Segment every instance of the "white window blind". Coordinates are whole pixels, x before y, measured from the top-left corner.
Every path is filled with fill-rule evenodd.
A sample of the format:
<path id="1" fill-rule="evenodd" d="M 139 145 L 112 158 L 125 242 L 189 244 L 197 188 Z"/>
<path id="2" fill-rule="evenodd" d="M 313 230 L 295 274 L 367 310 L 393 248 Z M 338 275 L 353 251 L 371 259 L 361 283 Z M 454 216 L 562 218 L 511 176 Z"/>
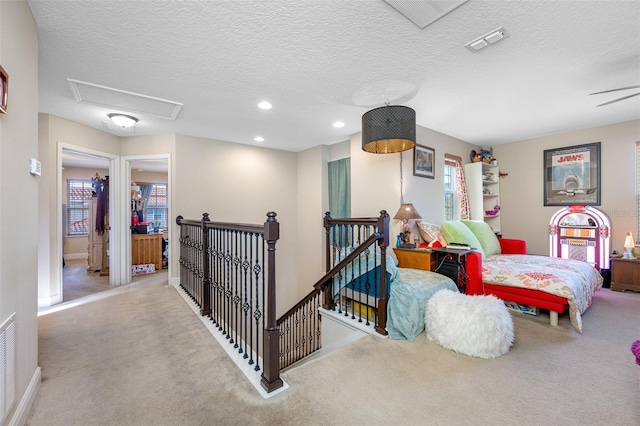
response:
<path id="1" fill-rule="evenodd" d="M 89 201 L 92 196 L 93 190 L 93 185 L 91 180 L 73 180 L 67 180 L 67 209 L 66 225 L 67 235 L 87 235 L 89 228 Z"/>
<path id="2" fill-rule="evenodd" d="M 459 219 L 459 214 L 456 178 L 457 167 L 455 160 L 458 158 L 445 153 L 444 180 L 444 192 L 445 220 L 452 220 Z"/>

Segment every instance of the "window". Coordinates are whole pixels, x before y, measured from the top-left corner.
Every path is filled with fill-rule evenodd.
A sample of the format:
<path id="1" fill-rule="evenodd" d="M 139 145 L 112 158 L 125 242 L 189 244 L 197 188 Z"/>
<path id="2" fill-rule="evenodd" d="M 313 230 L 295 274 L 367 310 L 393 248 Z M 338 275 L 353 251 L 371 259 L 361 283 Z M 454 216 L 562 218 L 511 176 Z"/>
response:
<path id="1" fill-rule="evenodd" d="M 444 180 L 444 204 L 445 208 L 444 215 L 445 220 L 460 220 L 459 198 L 458 200 L 457 182 L 458 180 L 456 174 L 458 169 L 455 160 L 459 158 L 445 153 Z"/>
<path id="2" fill-rule="evenodd" d="M 143 214 L 145 221 L 152 223 L 156 223 L 160 222 L 160 228 L 165 229 L 167 228 L 168 207 L 167 202 L 167 184 L 151 184 L 151 192 L 147 200 L 145 210 Z"/>
<path id="3" fill-rule="evenodd" d="M 66 235 L 88 235 L 89 227 L 89 200 L 92 196 L 94 190 L 93 185 L 91 180 L 75 180 L 69 179 L 67 183 L 66 231 Z"/>

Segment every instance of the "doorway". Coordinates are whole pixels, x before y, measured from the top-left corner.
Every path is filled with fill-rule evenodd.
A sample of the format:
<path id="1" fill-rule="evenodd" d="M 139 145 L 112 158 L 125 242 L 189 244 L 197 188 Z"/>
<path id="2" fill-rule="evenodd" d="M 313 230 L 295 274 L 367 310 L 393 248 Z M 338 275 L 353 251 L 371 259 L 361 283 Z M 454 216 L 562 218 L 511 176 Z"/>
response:
<path id="1" fill-rule="evenodd" d="M 117 217 L 110 208 L 107 213 L 107 228 L 100 238 L 100 244 L 91 244 L 90 233 L 95 234 L 95 219 L 89 216 L 96 213 L 96 189 L 99 182 L 106 182 L 106 193 L 111 200 L 117 193 L 117 157 L 112 155 L 84 148 L 60 143 L 58 147 L 57 199 L 56 206 L 59 216 L 57 231 L 56 257 L 59 261 L 53 269 L 59 269 L 59 273 L 51 275 L 59 278 L 50 288 L 50 305 L 65 302 L 112 288 L 111 286 L 119 284 L 117 277 L 111 276 L 108 271 L 116 269 L 117 262 L 109 254 L 108 243 L 117 244 L 116 235 L 112 231 L 118 227 L 115 221 Z"/>
<path id="2" fill-rule="evenodd" d="M 121 158 L 123 175 L 123 182 L 131 183 L 127 191 L 123 191 L 121 201 L 123 222 L 128 224 L 122 227 L 121 241 L 123 241 L 121 263 L 126 266 L 122 269 L 124 275 L 120 278 L 125 282 L 133 282 L 148 271 L 142 265 L 147 265 L 153 264 L 156 273 L 165 273 L 171 277 L 169 255 L 169 238 L 172 229 L 171 194 L 172 189 L 170 161 L 170 154 L 126 156 Z M 159 258 L 152 254 L 149 258 L 140 255 L 139 244 L 158 246 L 160 253 Z M 132 219 L 146 224 L 133 227 Z M 136 273 L 132 273 L 134 261 L 136 265 Z"/>

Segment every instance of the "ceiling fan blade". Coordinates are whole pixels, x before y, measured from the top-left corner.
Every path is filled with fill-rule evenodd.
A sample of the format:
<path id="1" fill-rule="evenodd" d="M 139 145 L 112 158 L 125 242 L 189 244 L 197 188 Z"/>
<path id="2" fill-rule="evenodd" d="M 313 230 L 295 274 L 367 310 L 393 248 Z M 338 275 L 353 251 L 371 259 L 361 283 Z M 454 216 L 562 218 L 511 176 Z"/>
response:
<path id="1" fill-rule="evenodd" d="M 593 95 L 607 93 L 618 91 L 631 89 L 640 88 L 640 85 L 636 85 L 632 86 L 620 88 L 608 90 L 592 93 L 589 95 Z"/>
<path id="2" fill-rule="evenodd" d="M 632 97 L 639 96 L 640 94 L 640 92 L 635 94 L 630 95 L 620 98 L 613 100 L 596 106 L 598 107 L 607 105 L 621 101 Z"/>

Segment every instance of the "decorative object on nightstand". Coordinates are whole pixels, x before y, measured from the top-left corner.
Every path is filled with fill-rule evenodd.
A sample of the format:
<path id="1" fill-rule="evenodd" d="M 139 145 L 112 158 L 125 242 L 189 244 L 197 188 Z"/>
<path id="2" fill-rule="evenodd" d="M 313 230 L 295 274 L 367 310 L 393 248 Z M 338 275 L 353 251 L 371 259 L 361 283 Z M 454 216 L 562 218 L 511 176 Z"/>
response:
<path id="1" fill-rule="evenodd" d="M 394 219 L 399 219 L 402 223 L 402 231 L 400 235 L 402 242 L 402 247 L 416 247 L 411 242 L 409 221 L 415 219 L 421 219 L 421 217 L 414 207 L 411 203 L 402 203 L 398 211 L 394 216 Z"/>
<path id="2" fill-rule="evenodd" d="M 623 259 L 635 259 L 635 258 L 632 253 L 632 249 L 633 250 L 635 246 L 631 232 L 628 232 L 626 235 L 624 245 L 625 251 L 623 255 Z"/>

